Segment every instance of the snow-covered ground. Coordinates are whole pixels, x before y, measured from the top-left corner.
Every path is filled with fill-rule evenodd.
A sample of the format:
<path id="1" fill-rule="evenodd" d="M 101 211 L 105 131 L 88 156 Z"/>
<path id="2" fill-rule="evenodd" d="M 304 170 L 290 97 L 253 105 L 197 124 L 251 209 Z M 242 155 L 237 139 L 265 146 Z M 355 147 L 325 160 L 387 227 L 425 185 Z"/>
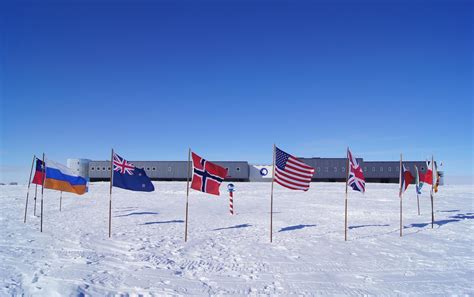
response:
<path id="1" fill-rule="evenodd" d="M 191 191 L 189 211 L 189 239 L 184 243 L 185 182 L 156 182 L 154 193 L 137 193 L 114 188 L 113 205 L 112 238 L 108 239 L 108 183 L 93 183 L 87 195 L 77 196 L 66 193 L 63 197 L 62 212 L 59 212 L 59 192 L 46 190 L 44 200 L 44 233 L 39 232 L 39 218 L 33 215 L 33 200 L 31 199 L 26 225 L 23 221 L 26 186 L 1 186 L 0 191 L 0 295 L 28 295 L 46 296 L 139 294 L 145 295 L 327 295 L 474 295 L 473 186 L 444 186 L 435 197 L 435 224 L 432 230 L 429 194 L 420 196 L 421 216 L 417 214 L 415 192 L 411 185 L 404 199 L 404 236 L 399 238 L 399 211 L 398 184 L 368 184 L 366 195 L 351 191 L 349 198 L 349 240 L 344 242 L 344 183 L 313 183 L 307 193 L 286 190 L 275 184 L 274 205 L 274 243 L 269 242 L 270 183 L 236 183 L 235 204 L 236 216 L 230 216 L 227 192 L 218 197 Z"/>

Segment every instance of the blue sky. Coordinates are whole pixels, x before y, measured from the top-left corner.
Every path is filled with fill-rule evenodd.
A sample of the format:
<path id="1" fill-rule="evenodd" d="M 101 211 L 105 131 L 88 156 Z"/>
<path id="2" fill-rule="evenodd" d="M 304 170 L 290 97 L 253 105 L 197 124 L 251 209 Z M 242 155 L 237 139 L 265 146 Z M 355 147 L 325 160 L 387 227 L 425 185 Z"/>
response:
<path id="1" fill-rule="evenodd" d="M 26 181 L 32 155 L 44 152 L 51 158 L 64 163 L 68 157 L 108 159 L 111 147 L 130 160 L 186 160 L 188 146 L 205 157 L 216 160 L 247 160 L 254 163 L 271 163 L 273 143 L 298 156 L 345 157 L 345 146 L 350 146 L 355 154 L 367 160 L 397 160 L 401 151 L 408 160 L 422 160 L 434 154 L 443 164 L 447 175 L 473 177 L 473 7 L 472 1 L 278 1 L 129 1 L 76 1 L 66 4 L 59 1 L 12 2 L 0 4 L 1 60 L 0 86 L 1 92 L 0 182 Z"/>

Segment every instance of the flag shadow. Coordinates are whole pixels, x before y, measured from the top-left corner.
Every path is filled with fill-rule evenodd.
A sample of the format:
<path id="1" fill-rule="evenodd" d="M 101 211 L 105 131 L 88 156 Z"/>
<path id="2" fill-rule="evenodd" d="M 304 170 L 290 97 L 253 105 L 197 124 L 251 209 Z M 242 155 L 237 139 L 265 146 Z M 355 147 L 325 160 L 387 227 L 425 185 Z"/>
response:
<path id="1" fill-rule="evenodd" d="M 368 224 L 366 225 L 361 225 L 349 226 L 348 229 L 354 229 L 366 227 L 382 227 L 391 226 L 388 224 Z"/>
<path id="2" fill-rule="evenodd" d="M 131 213 L 120 215 L 114 216 L 117 217 L 123 217 L 137 215 L 156 215 L 160 213 L 156 212 L 131 212 Z"/>
<path id="3" fill-rule="evenodd" d="M 230 229 L 234 229 L 250 227 L 253 225 L 247 224 L 241 224 L 239 225 L 232 226 L 228 227 L 225 227 L 221 228 L 213 229 L 213 231 L 225 230 Z"/>
<path id="4" fill-rule="evenodd" d="M 301 229 L 309 227 L 313 227 L 317 226 L 315 224 L 309 225 L 302 224 L 298 225 L 290 226 L 282 228 L 277 232 L 279 232 L 292 231 Z"/>
<path id="5" fill-rule="evenodd" d="M 146 222 L 142 224 L 139 225 L 147 225 L 160 224 L 177 223 L 184 223 L 184 221 L 182 220 L 170 220 L 168 221 L 158 221 L 150 222 Z"/>

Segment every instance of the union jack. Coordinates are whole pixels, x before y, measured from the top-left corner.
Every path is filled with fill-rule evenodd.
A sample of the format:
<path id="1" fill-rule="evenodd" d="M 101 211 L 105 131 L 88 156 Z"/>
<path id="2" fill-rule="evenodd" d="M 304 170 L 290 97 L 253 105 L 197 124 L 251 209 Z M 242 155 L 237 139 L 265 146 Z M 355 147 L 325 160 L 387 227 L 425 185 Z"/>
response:
<path id="1" fill-rule="evenodd" d="M 364 193 L 365 191 L 365 180 L 364 175 L 362 169 L 360 165 L 356 159 L 352 154 L 348 148 L 347 153 L 347 157 L 349 162 L 348 179 L 348 185 L 352 187 L 354 191 L 358 191 Z"/>
<path id="2" fill-rule="evenodd" d="M 132 163 L 130 163 L 123 158 L 122 158 L 118 155 L 115 153 L 114 152 L 113 159 L 113 170 L 118 172 L 122 174 L 126 174 L 133 175 L 133 174 L 135 167 Z"/>

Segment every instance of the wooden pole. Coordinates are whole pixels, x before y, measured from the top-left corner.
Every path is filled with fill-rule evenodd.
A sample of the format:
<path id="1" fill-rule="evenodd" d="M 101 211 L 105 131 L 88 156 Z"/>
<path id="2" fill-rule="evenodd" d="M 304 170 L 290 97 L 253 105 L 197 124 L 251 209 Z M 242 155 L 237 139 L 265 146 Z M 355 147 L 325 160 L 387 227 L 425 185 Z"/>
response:
<path id="1" fill-rule="evenodd" d="M 27 213 L 28 203 L 29 197 L 29 193 L 31 182 L 31 180 L 33 168 L 35 161 L 36 158 L 34 154 L 33 157 L 33 159 L 31 167 L 30 172 L 28 183 L 27 193 L 26 198 L 25 210 L 24 215 L 24 223 L 26 223 Z"/>
<path id="2" fill-rule="evenodd" d="M 189 202 L 188 204 L 189 196 L 189 186 L 191 171 L 191 150 L 189 147 L 188 156 L 187 181 L 186 198 L 185 217 L 185 242 L 187 242 L 188 224 L 188 208 Z"/>
<path id="3" fill-rule="evenodd" d="M 111 236 L 111 216 L 112 200 L 112 196 L 113 178 L 113 171 L 114 173 L 113 166 L 113 161 L 114 151 L 112 147 L 111 152 L 110 175 L 110 179 L 109 198 L 109 239 Z"/>
<path id="4" fill-rule="evenodd" d="M 271 196 L 270 215 L 270 242 L 272 242 L 272 237 L 273 219 L 273 192 L 274 186 L 275 168 L 275 158 L 276 150 L 276 146 L 274 143 L 273 148 L 273 156 L 272 175 L 271 192 Z"/>
<path id="5" fill-rule="evenodd" d="M 418 215 L 420 215 L 420 208 L 419 199 L 419 195 L 417 192 L 417 203 L 418 211 Z"/>
<path id="6" fill-rule="evenodd" d="M 34 216 L 36 216 L 36 210 L 37 194 L 37 184 L 35 184 L 35 190 L 34 205 Z"/>
<path id="7" fill-rule="evenodd" d="M 432 166 L 432 173 L 431 190 L 430 194 L 431 200 L 431 204 L 432 222 L 432 228 L 434 228 L 434 184 L 433 180 L 434 174 L 434 158 L 432 154 L 431 168 Z"/>
<path id="8" fill-rule="evenodd" d="M 60 191 L 60 200 L 59 209 L 61 213 L 62 210 L 62 191 Z"/>
<path id="9" fill-rule="evenodd" d="M 42 182 L 41 197 L 41 211 L 40 228 L 40 232 L 44 231 L 43 230 L 43 205 L 44 191 L 44 187 L 46 176 L 46 168 L 45 159 L 45 155 L 43 152 L 43 158 L 42 160 L 43 164 L 42 168 L 43 176 Z"/>
<path id="10" fill-rule="evenodd" d="M 402 203 L 403 191 L 402 186 L 403 188 L 402 181 L 403 174 L 402 161 L 402 154 L 400 154 L 400 161 L 399 180 L 399 189 L 400 207 L 400 237 L 402 237 L 403 224 L 402 221 Z"/>
<path id="11" fill-rule="evenodd" d="M 419 178 L 419 171 L 417 166 L 415 164 L 415 167 L 417 179 L 415 182 L 416 183 L 415 186 L 416 193 L 417 197 L 417 201 L 418 215 L 420 215 L 420 211 L 419 198 L 419 193 L 418 189 L 420 176 Z"/>
<path id="12" fill-rule="evenodd" d="M 346 171 L 347 169 L 346 175 L 345 194 L 345 230 L 344 228 L 345 236 L 345 241 L 347 241 L 347 237 L 348 219 L 348 179 L 350 170 L 349 166 L 349 148 L 347 148 L 346 159 L 347 157 L 346 166 Z"/>

